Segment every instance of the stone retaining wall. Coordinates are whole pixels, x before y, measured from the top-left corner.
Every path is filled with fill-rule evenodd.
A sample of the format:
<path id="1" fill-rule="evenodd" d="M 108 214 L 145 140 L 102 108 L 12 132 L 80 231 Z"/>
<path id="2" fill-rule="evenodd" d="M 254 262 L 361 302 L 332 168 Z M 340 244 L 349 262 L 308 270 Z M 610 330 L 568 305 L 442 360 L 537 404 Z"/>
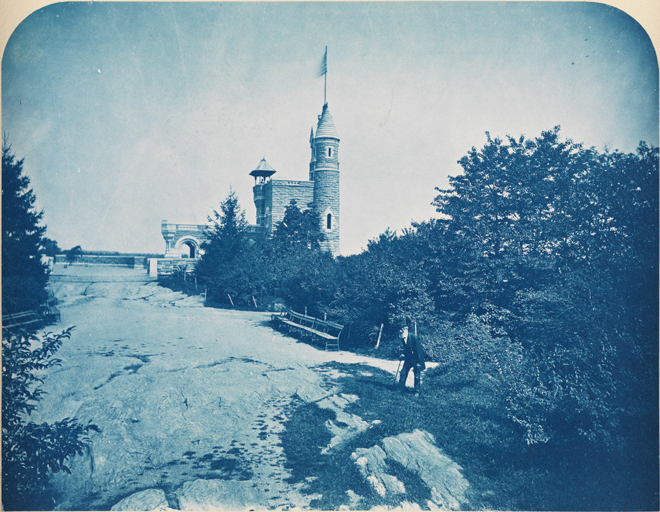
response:
<path id="1" fill-rule="evenodd" d="M 68 262 L 65 254 L 55 255 L 55 264 L 82 265 L 104 265 L 128 267 L 130 268 L 145 267 L 147 258 L 140 256 L 105 255 L 84 255 L 77 257 L 76 261 L 73 263 Z"/>

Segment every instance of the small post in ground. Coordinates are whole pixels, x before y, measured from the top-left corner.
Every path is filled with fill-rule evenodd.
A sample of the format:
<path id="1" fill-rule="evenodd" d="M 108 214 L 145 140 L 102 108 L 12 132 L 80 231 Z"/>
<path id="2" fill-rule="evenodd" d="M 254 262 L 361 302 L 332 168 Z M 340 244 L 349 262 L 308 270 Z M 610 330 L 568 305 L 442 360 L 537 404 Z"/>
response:
<path id="1" fill-rule="evenodd" d="M 379 347 L 380 339 L 381 341 L 381 336 L 384 324 L 382 322 L 381 324 L 378 337 L 376 347 L 374 348 L 378 348 Z"/>

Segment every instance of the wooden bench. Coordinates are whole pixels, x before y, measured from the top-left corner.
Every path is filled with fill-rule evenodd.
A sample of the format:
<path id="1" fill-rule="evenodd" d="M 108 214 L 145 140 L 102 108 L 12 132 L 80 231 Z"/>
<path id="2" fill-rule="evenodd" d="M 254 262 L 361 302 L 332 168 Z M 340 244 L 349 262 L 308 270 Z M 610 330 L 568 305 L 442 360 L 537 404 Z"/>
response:
<path id="1" fill-rule="evenodd" d="M 20 328 L 25 329 L 29 327 L 38 329 L 46 325 L 58 323 L 61 321 L 61 314 L 59 310 L 55 305 L 56 301 L 55 297 L 50 297 L 48 301 L 40 306 L 37 311 L 33 310 L 3 315 L 2 318 L 2 329 L 11 329 Z"/>
<path id="2" fill-rule="evenodd" d="M 287 311 L 280 314 L 275 314 L 271 315 L 272 322 L 278 327 L 284 328 L 289 332 L 296 332 L 304 337 L 308 336 L 319 340 L 325 344 L 325 350 L 339 350 L 338 339 L 343 329 L 342 325 L 291 311 Z"/>
<path id="3" fill-rule="evenodd" d="M 17 313 L 4 315 L 2 317 L 2 325 L 3 329 L 10 329 L 19 327 L 23 328 L 30 325 L 36 326 L 44 323 L 43 317 L 34 311 L 26 311 Z"/>

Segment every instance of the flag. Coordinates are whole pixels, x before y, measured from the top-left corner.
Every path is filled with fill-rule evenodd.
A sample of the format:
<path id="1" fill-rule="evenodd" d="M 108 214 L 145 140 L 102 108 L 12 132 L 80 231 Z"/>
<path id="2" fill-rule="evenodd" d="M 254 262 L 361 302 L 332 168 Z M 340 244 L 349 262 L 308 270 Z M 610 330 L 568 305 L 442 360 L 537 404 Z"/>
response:
<path id="1" fill-rule="evenodd" d="M 325 53 L 319 67 L 319 70 L 318 77 L 322 76 L 326 74 L 327 74 L 327 47 L 326 45 L 325 52 Z"/>

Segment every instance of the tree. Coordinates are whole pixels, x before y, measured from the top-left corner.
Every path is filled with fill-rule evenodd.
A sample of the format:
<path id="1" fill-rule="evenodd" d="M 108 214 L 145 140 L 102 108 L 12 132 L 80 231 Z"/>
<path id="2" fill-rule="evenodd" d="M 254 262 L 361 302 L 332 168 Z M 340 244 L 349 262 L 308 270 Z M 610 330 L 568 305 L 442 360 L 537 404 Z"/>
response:
<path id="1" fill-rule="evenodd" d="M 67 261 L 70 263 L 74 263 L 83 255 L 83 251 L 80 245 L 77 245 L 69 250 L 66 254 Z"/>
<path id="2" fill-rule="evenodd" d="M 433 302 L 427 291 L 428 281 L 422 262 L 413 254 L 414 248 L 410 233 L 406 232 L 400 237 L 388 229 L 376 239 L 369 241 L 367 249 L 360 254 L 339 259 L 337 292 L 332 303 L 332 312 L 351 325 L 354 340 L 359 344 L 373 343 L 373 334 L 377 336 L 380 324 L 385 326 L 385 335 L 395 336 L 397 322 L 404 319 L 428 326 L 431 322 L 434 309 Z"/>
<path id="3" fill-rule="evenodd" d="M 202 245 L 202 255 L 195 267 L 195 271 L 201 282 L 207 286 L 209 300 L 216 303 L 229 304 L 229 295 L 233 303 L 251 304 L 251 296 L 257 293 L 258 281 L 258 270 L 254 267 L 257 260 L 255 244 L 248 235 L 248 226 L 245 216 L 245 212 L 241 210 L 236 193 L 232 190 L 221 204 L 219 212 L 214 210 L 213 217 L 209 217 L 210 226 L 206 230 L 207 239 Z"/>
<path id="4" fill-rule="evenodd" d="M 95 425 L 84 426 L 69 418 L 51 424 L 45 423 L 38 424 L 25 420 L 35 409 L 44 392 L 38 385 L 44 382 L 37 374 L 62 362 L 54 356 L 64 341 L 70 338 L 72 327 L 57 335 L 47 334 L 41 337 L 25 333 L 5 333 L 2 343 L 2 503 L 4 510 L 29 510 L 52 509 L 53 503 L 47 501 L 48 489 L 48 480 L 51 474 L 63 471 L 70 472 L 66 462 L 76 454 L 81 455 L 88 440 L 86 435 L 89 429 L 99 430 Z"/>
<path id="5" fill-rule="evenodd" d="M 276 225 L 272 238 L 263 244 L 264 276 L 267 280 L 270 294 L 281 298 L 293 309 L 303 311 L 306 307 L 309 313 L 320 315 L 325 312 L 334 294 L 336 277 L 335 272 L 335 262 L 331 254 L 322 250 L 320 244 L 324 239 L 316 214 L 309 208 L 301 210 L 293 199 L 286 208 L 283 220 Z"/>
<path id="6" fill-rule="evenodd" d="M 300 248 L 316 250 L 320 250 L 320 242 L 324 241 L 325 237 L 320 229 L 318 220 L 315 214 L 311 208 L 302 210 L 297 206 L 297 202 L 294 198 L 286 207 L 284 216 L 282 221 L 278 223 L 273 234 L 272 243 L 280 251 L 288 251 Z"/>
<path id="7" fill-rule="evenodd" d="M 46 286 L 48 278 L 47 266 L 41 261 L 43 237 L 47 227 L 40 225 L 44 213 L 35 210 L 36 197 L 30 186 L 30 179 L 23 174 L 23 159 L 17 160 L 12 152 L 6 136 L 3 137 L 2 156 L 2 301 L 3 313 L 14 313 L 27 310 L 34 310 L 47 299 Z"/>
<path id="8" fill-rule="evenodd" d="M 47 256 L 52 257 L 62 253 L 62 251 L 58 245 L 57 241 L 51 239 L 45 236 L 42 241 L 43 247 L 43 254 Z"/>
<path id="9" fill-rule="evenodd" d="M 641 144 L 636 155 L 603 154 L 559 138 L 559 127 L 534 139 L 508 138 L 507 142 L 489 137 L 482 151 L 473 148 L 460 162 L 464 174 L 450 178 L 450 190 L 440 190 L 434 202 L 444 220 L 418 228 L 433 255 L 427 260 L 437 306 L 452 313 L 455 322 L 477 315 L 523 350 L 520 360 L 519 385 L 509 388 L 509 416 L 525 428 L 529 443 L 574 436 L 616 445 L 635 411 L 652 411 L 657 405 L 657 367 L 648 361 L 657 361 L 658 151 Z"/>

